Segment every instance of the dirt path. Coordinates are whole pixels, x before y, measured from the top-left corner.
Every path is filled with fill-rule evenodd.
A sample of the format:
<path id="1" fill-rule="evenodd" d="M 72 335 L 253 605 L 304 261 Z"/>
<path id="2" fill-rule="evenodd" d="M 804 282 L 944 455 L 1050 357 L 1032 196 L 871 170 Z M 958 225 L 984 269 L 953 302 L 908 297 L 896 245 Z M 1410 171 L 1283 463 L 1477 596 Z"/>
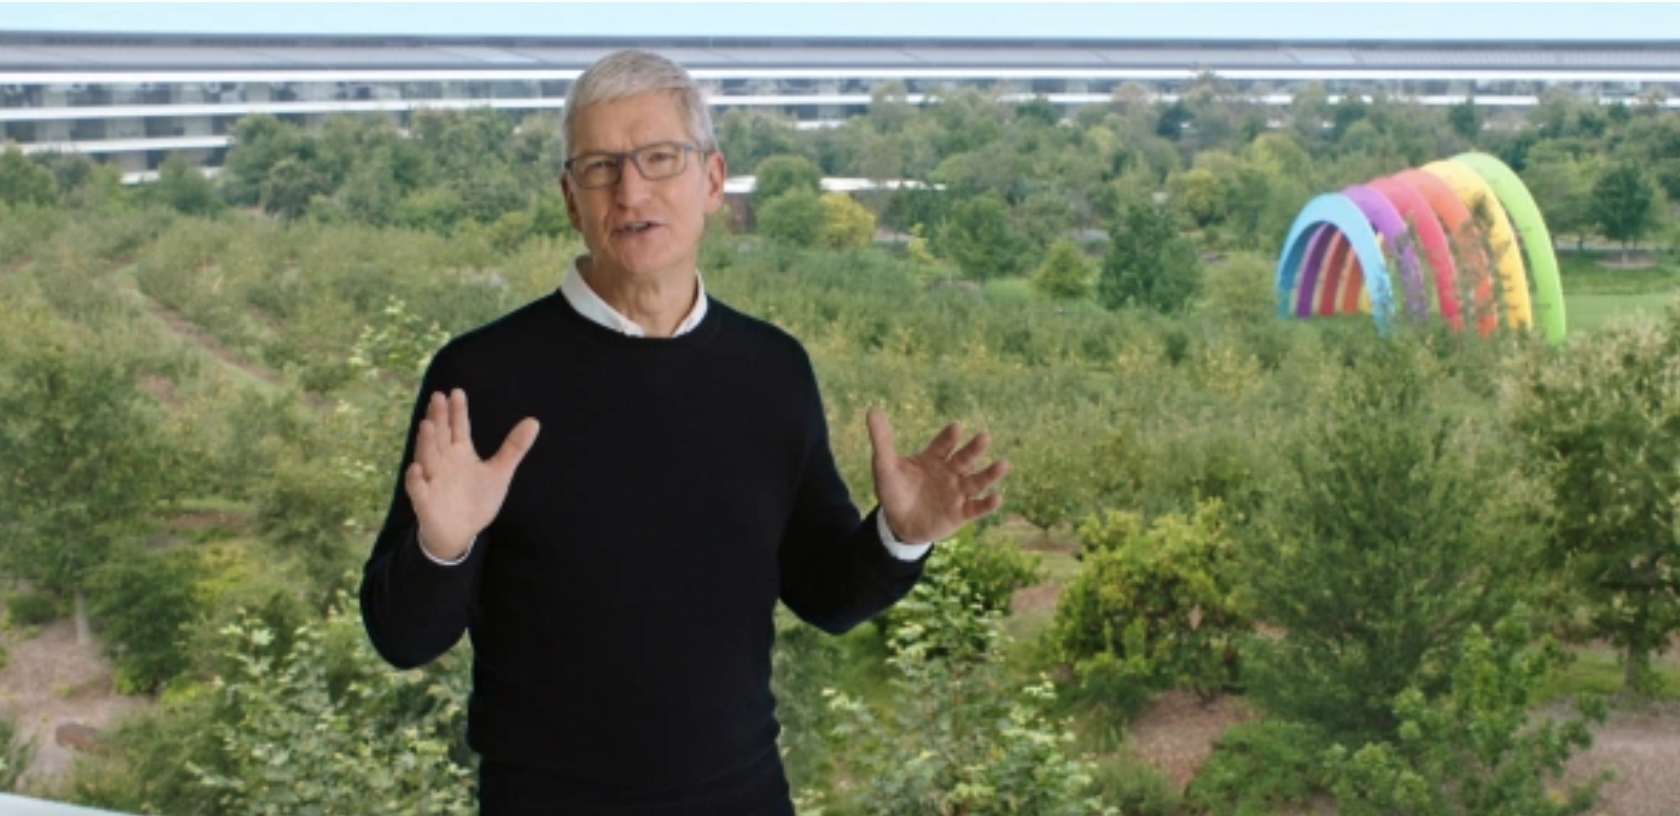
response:
<path id="1" fill-rule="evenodd" d="M 110 725 L 121 715 L 150 704 L 149 697 L 116 695 L 113 690 L 111 665 L 99 653 L 98 644 L 76 645 L 73 621 L 60 619 L 42 627 L 37 637 L 21 641 L 15 631 L 0 634 L 10 654 L 5 670 L 0 670 L 0 711 L 17 723 L 19 737 L 35 742 L 35 758 L 25 780 L 26 789 L 48 787 L 72 767 L 74 752 L 56 743 L 56 731 L 62 725 L 77 723 L 100 730 Z"/>
<path id="2" fill-rule="evenodd" d="M 1603 769 L 1614 770 L 1616 778 L 1601 789 L 1595 816 L 1675 816 L 1680 813 L 1680 703 L 1671 702 L 1652 705 L 1637 711 L 1616 711 L 1606 724 L 1596 729 L 1593 747 L 1570 761 L 1566 778 L 1571 781 L 1584 779 Z"/>
<path id="3" fill-rule="evenodd" d="M 150 310 L 166 324 L 172 331 L 203 349 L 223 362 L 266 382 L 277 385 L 281 380 L 280 374 L 271 369 L 247 359 L 227 347 L 199 326 L 155 300 L 142 294 L 144 301 Z"/>

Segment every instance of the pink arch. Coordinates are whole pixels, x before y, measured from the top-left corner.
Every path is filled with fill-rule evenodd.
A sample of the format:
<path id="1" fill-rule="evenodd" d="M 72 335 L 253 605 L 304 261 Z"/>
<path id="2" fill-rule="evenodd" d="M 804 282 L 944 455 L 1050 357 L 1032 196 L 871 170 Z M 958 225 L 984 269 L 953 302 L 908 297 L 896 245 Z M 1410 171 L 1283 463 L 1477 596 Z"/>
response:
<path id="1" fill-rule="evenodd" d="M 1422 194 L 1396 177 L 1390 176 L 1371 181 L 1369 185 L 1387 198 L 1395 207 L 1424 248 L 1426 259 L 1432 268 L 1439 307 L 1443 318 L 1454 331 L 1462 330 L 1462 317 L 1454 288 L 1457 272 L 1447 237 L 1436 214 Z"/>
<path id="2" fill-rule="evenodd" d="M 1494 312 L 1492 285 L 1492 263 L 1484 248 L 1485 242 L 1468 209 L 1447 184 L 1438 177 L 1417 169 L 1408 169 L 1393 176 L 1420 194 L 1439 218 L 1456 260 L 1455 269 L 1460 277 L 1467 274 L 1472 278 L 1474 286 L 1473 298 L 1478 314 L 1475 325 L 1479 334 L 1488 335 L 1497 327 L 1497 316 Z M 1455 291 L 1460 282 L 1456 276 L 1453 285 Z"/>

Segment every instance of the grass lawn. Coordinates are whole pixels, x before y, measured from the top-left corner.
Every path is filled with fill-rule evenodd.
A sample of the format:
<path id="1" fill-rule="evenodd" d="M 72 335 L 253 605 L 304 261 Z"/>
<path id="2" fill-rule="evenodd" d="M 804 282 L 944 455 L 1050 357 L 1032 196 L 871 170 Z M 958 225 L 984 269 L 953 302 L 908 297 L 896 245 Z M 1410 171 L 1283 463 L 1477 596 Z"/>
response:
<path id="1" fill-rule="evenodd" d="M 1614 652 L 1601 648 L 1576 647 L 1570 650 L 1574 659 L 1550 675 L 1537 692 L 1537 699 L 1543 703 L 1573 697 L 1580 692 L 1590 692 L 1613 696 L 1622 688 L 1623 670 Z M 1653 657 L 1652 664 L 1662 682 L 1662 687 L 1655 696 L 1660 700 L 1680 700 L 1680 659 L 1670 655 Z"/>
<path id="2" fill-rule="evenodd" d="M 1660 317 L 1667 302 L 1675 296 L 1674 292 L 1632 294 L 1570 293 L 1566 287 L 1565 303 L 1568 327 L 1571 332 L 1594 330 L 1617 318 L 1626 317 L 1642 312 L 1653 317 Z"/>

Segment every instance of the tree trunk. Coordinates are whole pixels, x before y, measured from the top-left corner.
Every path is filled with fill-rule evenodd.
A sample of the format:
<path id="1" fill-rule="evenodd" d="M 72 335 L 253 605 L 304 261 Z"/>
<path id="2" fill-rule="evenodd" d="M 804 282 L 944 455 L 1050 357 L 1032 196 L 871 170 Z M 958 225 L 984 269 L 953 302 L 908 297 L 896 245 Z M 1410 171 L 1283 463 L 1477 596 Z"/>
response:
<path id="1" fill-rule="evenodd" d="M 1621 262 L 1623 266 L 1626 266 L 1628 262 L 1628 253 L 1629 251 L 1627 242 L 1623 242 L 1621 249 Z"/>
<path id="2" fill-rule="evenodd" d="M 85 645 L 90 642 L 91 637 L 85 592 L 81 590 L 77 590 L 74 595 L 75 609 L 76 641 L 78 645 Z"/>
<path id="3" fill-rule="evenodd" d="M 1639 695 L 1638 688 L 1640 672 L 1640 656 L 1637 647 L 1629 645 L 1624 656 L 1624 679 L 1622 688 L 1619 696 L 1626 700 L 1635 700 Z"/>

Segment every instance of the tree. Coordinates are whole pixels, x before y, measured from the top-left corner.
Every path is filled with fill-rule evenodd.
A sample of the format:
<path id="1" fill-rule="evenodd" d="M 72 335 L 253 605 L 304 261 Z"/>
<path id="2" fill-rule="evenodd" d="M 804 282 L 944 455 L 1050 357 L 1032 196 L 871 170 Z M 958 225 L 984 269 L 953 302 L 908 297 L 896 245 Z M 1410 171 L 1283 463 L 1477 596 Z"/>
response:
<path id="1" fill-rule="evenodd" d="M 1604 173 L 1593 187 L 1593 213 L 1595 221 L 1606 238 L 1620 242 L 1622 249 L 1622 259 L 1625 264 L 1630 242 L 1636 243 L 1653 225 L 1657 214 L 1655 188 L 1642 168 L 1631 162 L 1623 162 Z"/>
<path id="2" fill-rule="evenodd" d="M 13 324 L 31 337 L 21 357 L 0 363 L 0 541 L 0 554 L 12 570 L 46 590 L 74 596 L 79 643 L 89 636 L 87 594 L 94 573 L 117 543 L 136 534 L 152 509 L 170 493 L 168 455 L 159 437 L 161 422 L 147 394 L 136 384 L 134 366 L 112 347 L 95 347 L 76 335 L 25 319 Z"/>
<path id="3" fill-rule="evenodd" d="M 1094 292 L 1094 271 L 1077 244 L 1071 240 L 1063 239 L 1053 244 L 1043 263 L 1031 277 L 1031 285 L 1038 294 L 1052 300 L 1082 300 L 1091 297 Z"/>
<path id="4" fill-rule="evenodd" d="M 1543 548 L 1544 563 L 1580 594 L 1591 617 L 1591 634 L 1609 641 L 1624 653 L 1624 693 L 1648 692 L 1652 679 L 1650 658 L 1668 647 L 1670 634 L 1680 627 L 1680 575 L 1671 566 L 1680 558 L 1680 535 L 1674 498 L 1680 495 L 1680 305 L 1671 304 L 1661 324 L 1645 319 L 1615 324 L 1576 339 L 1556 363 L 1536 363 L 1523 374 L 1512 418 L 1551 488 L 1556 520 Z"/>
<path id="5" fill-rule="evenodd" d="M 814 197 L 821 194 L 822 170 L 802 156 L 785 154 L 768 157 L 759 163 L 755 171 L 754 202 L 761 205 L 793 190 L 807 191 Z"/>
<path id="6" fill-rule="evenodd" d="M 953 260 L 966 276 L 976 280 L 987 280 L 1018 274 L 1026 265 L 1027 242 L 1014 229 L 1008 204 L 996 192 L 988 192 L 955 204 L 942 228 L 935 234 L 936 252 Z"/>
<path id="7" fill-rule="evenodd" d="M 822 199 L 815 193 L 801 187 L 792 189 L 766 201 L 759 207 L 756 215 L 757 229 L 763 236 L 800 247 L 815 247 L 823 240 L 828 211 Z"/>
<path id="8" fill-rule="evenodd" d="M 52 171 L 30 159 L 14 144 L 6 143 L 0 154 L 0 202 L 12 206 L 24 205 L 49 206 L 56 202 L 58 194 L 57 183 Z"/>
<path id="9" fill-rule="evenodd" d="M 1332 741 L 1350 745 L 1398 739 L 1400 722 L 1391 704 L 1409 686 L 1433 696 L 1448 689 L 1452 653 L 1471 626 L 1490 627 L 1510 610 L 1520 591 L 1514 567 L 1535 543 L 1534 509 L 1521 502 L 1531 494 L 1491 424 L 1462 418 L 1431 391 L 1442 378 L 1432 351 L 1418 347 L 1416 338 L 1366 336 L 1344 346 L 1345 360 L 1319 399 L 1312 401 L 1284 449 L 1285 467 L 1239 552 L 1255 623 L 1279 634 L 1253 638 L 1243 657 L 1251 695 L 1274 715 L 1309 726 Z"/>
<path id="10" fill-rule="evenodd" d="M 1556 235 L 1574 234 L 1578 249 L 1583 245 L 1587 234 L 1594 224 L 1594 194 L 1589 165 L 1575 156 L 1563 145 L 1556 141 L 1544 141 L 1529 149 L 1526 166 L 1520 176 L 1541 208 L 1550 231 Z"/>
<path id="11" fill-rule="evenodd" d="M 296 157 L 286 157 L 275 163 L 261 184 L 261 201 L 264 211 L 289 221 L 301 218 L 317 196 L 325 196 L 333 190 L 330 177 L 307 161 Z"/>
<path id="12" fill-rule="evenodd" d="M 1482 113 L 1475 103 L 1473 97 L 1467 97 L 1463 102 L 1452 105 L 1447 109 L 1447 121 L 1454 132 L 1468 142 L 1474 144 L 1481 133 L 1482 125 Z"/>
<path id="13" fill-rule="evenodd" d="M 1579 715 L 1564 719 L 1534 716 L 1537 692 L 1548 673 L 1565 662 L 1563 653 L 1548 639 L 1535 649 L 1527 615 L 1519 611 L 1485 632 L 1478 625 L 1468 629 L 1454 657 L 1450 688 L 1433 696 L 1411 687 L 1396 697 L 1393 708 L 1403 736 L 1398 740 L 1368 743 L 1354 752 L 1338 745 L 1327 754 L 1339 813 L 1351 816 L 1421 816 L 1425 814 L 1463 814 L 1467 816 L 1504 816 L 1508 814 L 1571 816 L 1592 811 L 1598 788 L 1609 774 L 1558 790 L 1570 755 L 1593 744 L 1588 724 L 1603 724 L 1608 712 L 1602 699 L 1588 694 L 1576 702 Z"/>
<path id="14" fill-rule="evenodd" d="M 844 193 L 833 192 L 822 195 L 820 199 L 823 211 L 821 242 L 832 250 L 857 249 L 869 246 L 875 235 L 875 218 L 866 208 Z"/>
<path id="15" fill-rule="evenodd" d="M 169 156 L 160 167 L 158 178 L 152 191 L 158 201 L 179 212 L 190 215 L 212 215 L 224 206 L 216 194 L 214 184 L 182 154 L 176 153 Z"/>
<path id="16" fill-rule="evenodd" d="M 196 550 L 184 547 L 155 553 L 134 546 L 117 548 L 111 559 L 99 568 L 93 582 L 93 608 L 99 618 L 101 635 L 116 664 L 114 683 L 119 693 L 148 693 L 185 672 L 192 666 L 182 630 L 206 610 L 199 583 L 205 573 Z"/>
<path id="17" fill-rule="evenodd" d="M 1110 674 L 1102 684 L 1128 683 L 1147 691 L 1187 687 L 1207 697 L 1236 684 L 1238 677 L 1238 638 L 1250 628 L 1235 591 L 1235 550 L 1217 501 L 1200 506 L 1192 517 L 1167 513 L 1146 526 L 1139 514 L 1111 511 L 1089 518 L 1080 529 L 1084 565 L 1058 602 L 1050 636 L 1059 659 L 1075 667 L 1081 675 Z"/>
<path id="18" fill-rule="evenodd" d="M 1182 312 L 1200 289 L 1200 266 L 1191 243 L 1178 235 L 1173 216 L 1163 205 L 1152 203 L 1136 203 L 1127 207 L 1121 219 L 1110 229 L 1110 245 L 1104 260 L 1097 288 L 1099 302 L 1110 311 L 1132 306 L 1168 313 Z"/>

